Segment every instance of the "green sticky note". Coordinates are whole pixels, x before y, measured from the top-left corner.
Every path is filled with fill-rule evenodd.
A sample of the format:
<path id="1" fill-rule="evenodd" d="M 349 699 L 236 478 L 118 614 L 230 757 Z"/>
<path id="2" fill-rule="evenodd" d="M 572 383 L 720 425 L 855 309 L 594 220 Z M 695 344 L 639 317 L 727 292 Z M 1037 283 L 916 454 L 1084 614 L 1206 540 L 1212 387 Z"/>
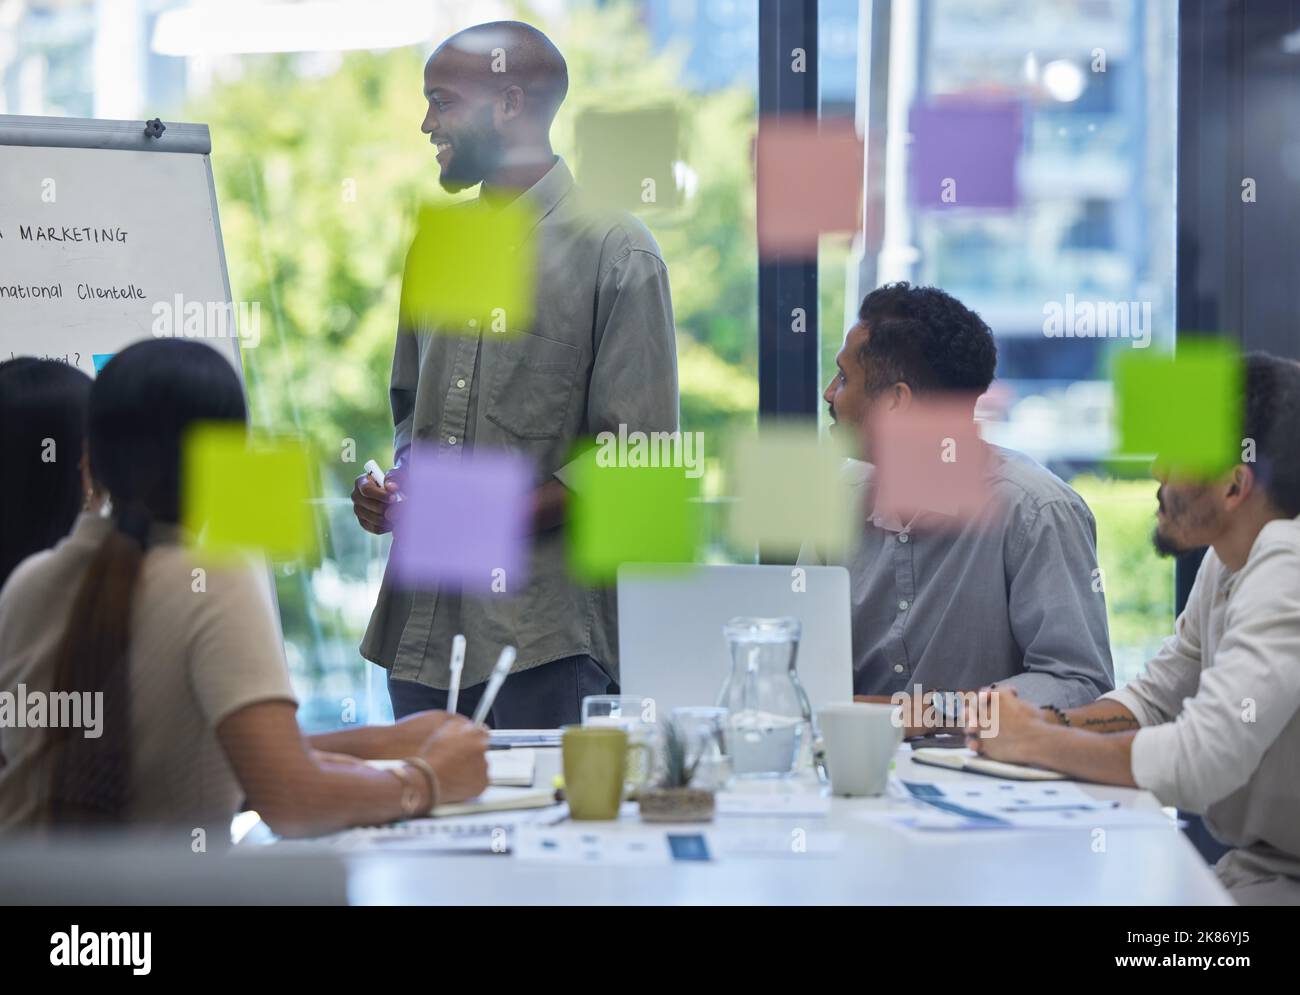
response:
<path id="1" fill-rule="evenodd" d="M 568 479 L 571 489 L 567 534 L 569 568 L 574 577 L 586 584 L 605 584 L 614 581 L 620 564 L 631 563 L 686 565 L 698 561 L 701 530 L 699 479 L 688 476 L 685 467 L 604 465 L 592 449 L 573 467 Z"/>
<path id="2" fill-rule="evenodd" d="M 1208 480 L 1221 474 L 1241 459 L 1243 414 L 1243 366 L 1235 344 L 1225 339 L 1181 339 L 1176 354 L 1152 351 L 1124 350 L 1116 358 L 1113 370 L 1117 415 L 1118 454 L 1124 456 L 1148 456 L 1154 459 L 1158 470 L 1180 477 Z"/>
<path id="3" fill-rule="evenodd" d="M 733 501 L 728 518 L 728 534 L 736 543 L 761 545 L 765 553 L 796 556 L 804 543 L 813 543 L 821 554 L 833 557 L 843 556 L 854 540 L 859 517 L 854 515 L 854 492 L 845 478 L 843 450 L 820 440 L 813 424 L 766 424 L 758 431 L 741 435 L 733 442 L 727 467 Z"/>
<path id="4" fill-rule="evenodd" d="M 532 320 L 536 274 L 534 231 L 536 218 L 521 198 L 505 204 L 490 204 L 480 201 L 422 208 L 404 269 L 399 314 L 404 327 L 417 331 L 445 331 L 477 334 L 481 329 L 504 335 L 528 326 Z"/>
<path id="5" fill-rule="evenodd" d="M 667 208 L 675 206 L 678 200 L 674 165 L 679 156 L 678 150 L 680 129 L 676 109 L 669 105 L 659 105 L 617 111 L 591 108 L 582 111 L 575 122 L 576 178 L 584 197 L 595 206 L 633 211 L 658 207 Z"/>
<path id="6" fill-rule="evenodd" d="M 190 428 L 183 441 L 182 464 L 182 523 L 194 547 L 217 555 L 256 551 L 278 560 L 315 559 L 317 542 L 310 501 L 311 468 L 306 447 L 291 440 L 251 443 L 244 425 L 225 423 L 201 423 Z"/>

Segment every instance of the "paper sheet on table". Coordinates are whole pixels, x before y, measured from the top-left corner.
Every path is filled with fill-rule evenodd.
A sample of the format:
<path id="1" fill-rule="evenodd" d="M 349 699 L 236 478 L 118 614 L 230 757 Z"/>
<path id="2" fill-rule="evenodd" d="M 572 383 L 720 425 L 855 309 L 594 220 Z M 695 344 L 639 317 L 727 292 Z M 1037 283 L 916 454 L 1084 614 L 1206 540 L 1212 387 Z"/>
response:
<path id="1" fill-rule="evenodd" d="M 730 830 L 713 825 L 694 828 L 684 825 L 671 828 L 588 826 L 567 823 L 562 825 L 520 827 L 512 851 L 517 859 L 532 862 L 620 866 L 662 865 L 672 862 L 704 862 L 733 857 L 762 857 L 804 859 L 834 855 L 844 847 L 844 834 L 839 832 L 767 830 L 760 829 Z"/>
<path id="2" fill-rule="evenodd" d="M 530 748 L 514 748 L 507 750 L 491 750 L 486 755 L 490 784 L 496 786 L 532 787 L 534 781 L 535 771 L 535 751 Z"/>
<path id="3" fill-rule="evenodd" d="M 794 792 L 770 792 L 726 791 L 716 794 L 715 809 L 718 816 L 742 816 L 823 817 L 829 813 L 830 799 L 814 790 Z"/>
<path id="4" fill-rule="evenodd" d="M 709 842 L 718 856 L 757 857 L 783 857 L 788 856 L 803 857 L 832 856 L 844 848 L 844 833 L 836 831 L 807 831 L 801 827 L 789 830 L 740 830 L 724 829 L 709 833 Z"/>
<path id="5" fill-rule="evenodd" d="M 909 780 L 899 782 L 903 790 L 891 792 L 893 798 L 911 800 L 907 807 L 882 810 L 875 815 L 915 829 L 1067 829 L 1133 826 L 1168 826 L 1168 819 L 1158 811 L 1123 808 L 1113 801 L 1095 799 L 1076 784 L 1057 782 L 932 782 Z"/>
<path id="6" fill-rule="evenodd" d="M 550 827 L 527 827 L 518 833 L 512 852 L 515 858 L 523 861 L 568 864 L 594 864 L 628 866 L 667 864 L 672 858 L 666 834 L 663 830 L 598 828 L 568 824 Z"/>
<path id="7" fill-rule="evenodd" d="M 560 729 L 492 729 L 489 734 L 490 748 L 495 751 L 504 748 L 541 747 L 560 747 L 562 734 Z"/>
<path id="8" fill-rule="evenodd" d="M 495 816 L 468 816 L 412 819 L 381 826 L 357 828 L 311 840 L 281 841 L 281 845 L 312 846 L 352 852 L 402 850 L 506 853 L 513 847 L 516 835 L 522 826 L 547 826 L 561 821 L 569 815 L 566 803 L 545 808 L 499 813 Z"/>

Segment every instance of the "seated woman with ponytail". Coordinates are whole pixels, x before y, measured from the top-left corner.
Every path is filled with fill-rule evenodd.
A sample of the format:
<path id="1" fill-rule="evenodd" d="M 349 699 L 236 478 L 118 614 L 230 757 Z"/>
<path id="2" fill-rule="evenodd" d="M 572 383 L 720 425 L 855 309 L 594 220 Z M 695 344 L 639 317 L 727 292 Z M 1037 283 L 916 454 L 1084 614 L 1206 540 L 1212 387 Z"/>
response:
<path id="1" fill-rule="evenodd" d="M 0 829 L 148 828 L 188 848 L 196 828 L 205 830 L 208 848 L 224 846 L 241 799 L 281 835 L 315 835 L 351 826 L 391 821 L 478 794 L 486 785 L 486 732 L 458 716 L 424 711 L 389 727 L 366 727 L 309 737 L 301 733 L 276 621 L 266 594 L 265 568 L 209 565 L 179 542 L 181 439 L 194 422 L 245 421 L 245 406 L 235 371 L 218 352 L 198 342 L 162 338 L 133 345 L 110 360 L 90 390 L 86 439 L 90 474 L 110 513 L 81 514 L 67 538 L 18 566 L 0 596 L 0 691 L 29 702 L 44 697 L 46 716 L 61 708 L 66 727 L 50 729 L 30 720 L 0 726 Z M 403 760 L 389 770 L 364 765 L 361 759 Z M 197 567 L 205 569 L 205 584 L 194 584 Z"/>

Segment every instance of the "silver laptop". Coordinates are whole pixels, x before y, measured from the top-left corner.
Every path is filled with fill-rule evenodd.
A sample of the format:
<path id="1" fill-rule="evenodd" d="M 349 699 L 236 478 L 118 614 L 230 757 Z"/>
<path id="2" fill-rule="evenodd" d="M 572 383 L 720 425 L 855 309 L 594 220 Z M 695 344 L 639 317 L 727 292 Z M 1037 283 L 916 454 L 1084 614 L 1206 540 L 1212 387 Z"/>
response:
<path id="1" fill-rule="evenodd" d="M 852 700 L 852 671 L 849 578 L 845 567 L 803 566 L 802 590 L 794 590 L 794 567 L 785 565 L 712 565 L 696 567 L 685 573 L 657 574 L 630 565 L 619 569 L 617 584 L 619 625 L 620 683 L 623 694 L 653 698 L 661 718 L 680 705 L 715 705 L 731 665 L 723 627 L 732 617 L 745 616 L 798 618 L 803 630 L 795 667 L 814 711 L 823 704 Z"/>

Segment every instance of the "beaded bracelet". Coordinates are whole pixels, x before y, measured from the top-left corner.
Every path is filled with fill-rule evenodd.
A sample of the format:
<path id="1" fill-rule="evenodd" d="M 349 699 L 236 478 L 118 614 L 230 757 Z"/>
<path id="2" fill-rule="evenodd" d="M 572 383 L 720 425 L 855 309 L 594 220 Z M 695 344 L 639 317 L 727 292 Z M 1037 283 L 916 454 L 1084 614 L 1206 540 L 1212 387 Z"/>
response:
<path id="1" fill-rule="evenodd" d="M 1051 713 L 1057 717 L 1062 725 L 1069 727 L 1071 724 L 1069 719 L 1065 712 L 1058 707 L 1053 705 L 1043 705 L 1042 709 Z"/>

